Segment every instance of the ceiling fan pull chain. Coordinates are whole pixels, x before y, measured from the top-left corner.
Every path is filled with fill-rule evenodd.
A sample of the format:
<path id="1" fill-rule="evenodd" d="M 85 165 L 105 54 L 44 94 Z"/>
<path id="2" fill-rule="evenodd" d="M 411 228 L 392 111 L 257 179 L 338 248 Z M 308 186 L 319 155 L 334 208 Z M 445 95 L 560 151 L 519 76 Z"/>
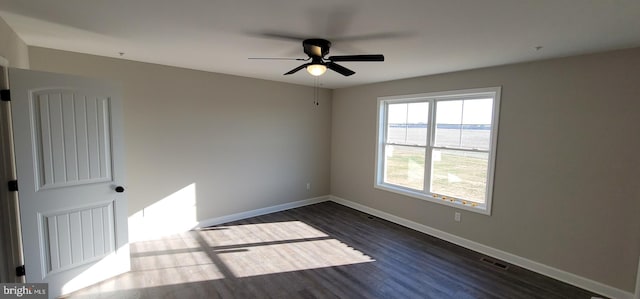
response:
<path id="1" fill-rule="evenodd" d="M 314 86 L 313 91 L 314 89 L 314 96 L 313 94 L 314 100 L 314 102 L 313 102 L 315 106 L 319 106 L 320 102 L 319 101 L 319 90 L 320 82 L 319 84 L 320 78 L 318 77 L 314 77 Z"/>
<path id="2" fill-rule="evenodd" d="M 319 105 L 318 100 L 318 85 L 319 77 L 315 76 L 317 77 L 314 77 L 314 103 L 317 107 Z"/>

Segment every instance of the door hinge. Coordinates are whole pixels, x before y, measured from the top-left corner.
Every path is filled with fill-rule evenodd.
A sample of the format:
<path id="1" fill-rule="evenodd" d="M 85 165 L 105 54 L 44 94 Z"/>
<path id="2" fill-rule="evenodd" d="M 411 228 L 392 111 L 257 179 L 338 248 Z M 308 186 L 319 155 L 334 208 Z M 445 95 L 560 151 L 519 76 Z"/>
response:
<path id="1" fill-rule="evenodd" d="M 16 276 L 21 277 L 21 276 L 25 276 L 26 275 L 25 266 L 23 265 L 16 267 Z"/>
<path id="2" fill-rule="evenodd" d="M 8 181 L 8 190 L 11 192 L 17 192 L 18 190 L 18 181 L 16 180 L 10 180 L 12 181 Z"/>
<path id="3" fill-rule="evenodd" d="M 4 90 L 0 90 L 0 100 L 3 101 L 11 101 L 10 92 L 10 90 L 6 89 L 2 89 Z"/>

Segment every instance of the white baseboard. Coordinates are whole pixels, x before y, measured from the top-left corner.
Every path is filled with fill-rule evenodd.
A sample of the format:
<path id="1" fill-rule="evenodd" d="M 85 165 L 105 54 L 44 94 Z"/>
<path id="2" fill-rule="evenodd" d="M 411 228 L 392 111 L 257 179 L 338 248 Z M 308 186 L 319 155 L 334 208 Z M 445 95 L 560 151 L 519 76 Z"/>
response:
<path id="1" fill-rule="evenodd" d="M 638 287 L 636 287 L 636 296 L 629 292 L 586 278 L 546 265 L 500 250 L 473 241 L 412 221 L 351 201 L 331 195 L 330 200 L 343 205 L 375 216 L 395 223 L 424 233 L 486 255 L 492 257 L 502 260 L 521 267 L 567 283 L 608 297 L 620 299 L 640 299 L 638 296 Z"/>
<path id="2" fill-rule="evenodd" d="M 314 204 L 330 200 L 330 195 L 302 200 L 258 209 L 224 216 L 209 219 L 201 221 L 193 228 L 201 228 L 244 219 L 285 210 Z"/>

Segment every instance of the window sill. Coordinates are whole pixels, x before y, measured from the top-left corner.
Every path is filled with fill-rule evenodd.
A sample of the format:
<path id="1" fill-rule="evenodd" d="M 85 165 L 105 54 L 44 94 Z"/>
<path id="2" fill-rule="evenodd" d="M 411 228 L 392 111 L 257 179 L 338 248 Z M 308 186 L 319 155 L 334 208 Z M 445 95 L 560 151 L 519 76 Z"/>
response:
<path id="1" fill-rule="evenodd" d="M 485 215 L 490 216 L 490 210 L 486 204 L 480 204 L 476 206 L 466 205 L 462 203 L 456 201 L 454 202 L 440 198 L 436 198 L 430 195 L 404 188 L 392 185 L 386 184 L 379 184 L 375 183 L 374 188 L 398 194 L 431 202 L 452 207 L 469 211 Z"/>

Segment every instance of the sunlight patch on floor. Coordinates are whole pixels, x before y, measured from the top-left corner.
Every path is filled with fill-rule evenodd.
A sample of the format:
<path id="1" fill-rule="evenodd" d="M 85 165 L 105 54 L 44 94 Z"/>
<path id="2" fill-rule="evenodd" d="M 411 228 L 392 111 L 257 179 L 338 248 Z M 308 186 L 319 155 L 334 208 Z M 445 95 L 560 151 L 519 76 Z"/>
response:
<path id="1" fill-rule="evenodd" d="M 244 277 L 320 268 L 369 262 L 374 261 L 369 257 L 323 232 L 301 221 L 284 221 L 278 222 L 224 226 L 216 227 L 212 229 L 199 231 L 200 235 L 213 250 L 223 267 L 227 267 L 231 274 L 236 277 Z"/>
<path id="2" fill-rule="evenodd" d="M 142 290 L 166 286 L 188 285 L 193 283 L 226 279 L 238 279 L 256 276 L 373 262 L 372 258 L 323 232 L 301 221 L 284 221 L 267 223 L 220 226 L 179 233 L 157 239 L 131 243 L 131 271 L 72 294 L 71 298 L 93 298 L 102 294 L 112 294 L 116 296 L 138 293 Z"/>
<path id="3" fill-rule="evenodd" d="M 245 277 L 295 271 L 355 264 L 375 261 L 374 260 L 360 252 L 335 239 L 326 239 L 324 240 L 308 241 L 280 244 L 248 247 L 244 250 L 240 250 L 227 253 L 219 253 L 220 258 L 236 277 Z"/>
<path id="4" fill-rule="evenodd" d="M 213 247 L 224 246 L 238 246 L 246 244 L 256 244 L 268 242 L 296 240 L 310 238 L 330 237 L 328 235 L 316 229 L 301 221 L 286 221 L 284 222 L 278 222 L 254 224 L 247 224 L 228 226 L 221 226 L 210 229 L 204 229 L 200 231 L 202 237 L 206 240 L 208 245 Z"/>

